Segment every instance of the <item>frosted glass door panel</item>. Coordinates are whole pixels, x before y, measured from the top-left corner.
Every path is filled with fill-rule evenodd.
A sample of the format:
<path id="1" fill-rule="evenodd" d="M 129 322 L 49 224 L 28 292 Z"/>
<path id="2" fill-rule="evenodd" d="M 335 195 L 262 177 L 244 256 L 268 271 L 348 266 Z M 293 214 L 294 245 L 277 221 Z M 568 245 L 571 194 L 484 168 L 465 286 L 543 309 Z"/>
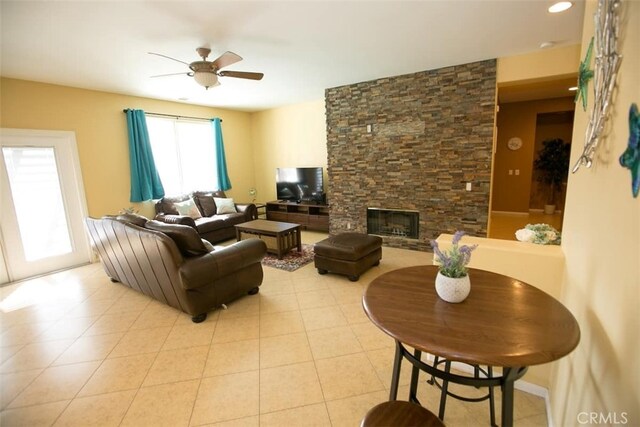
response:
<path id="1" fill-rule="evenodd" d="M 91 253 L 84 223 L 87 212 L 79 161 L 74 133 L 67 131 L 29 130 L 0 128 L 0 245 L 5 263 L 0 272 L 0 282 L 13 281 L 79 265 L 89 262 Z"/>
<path id="2" fill-rule="evenodd" d="M 23 147 L 4 147 L 2 150 L 17 218 L 18 225 L 26 261 L 32 261 L 68 253 L 72 251 L 72 247 L 57 169 L 54 149 L 50 147 L 45 148 Z"/>

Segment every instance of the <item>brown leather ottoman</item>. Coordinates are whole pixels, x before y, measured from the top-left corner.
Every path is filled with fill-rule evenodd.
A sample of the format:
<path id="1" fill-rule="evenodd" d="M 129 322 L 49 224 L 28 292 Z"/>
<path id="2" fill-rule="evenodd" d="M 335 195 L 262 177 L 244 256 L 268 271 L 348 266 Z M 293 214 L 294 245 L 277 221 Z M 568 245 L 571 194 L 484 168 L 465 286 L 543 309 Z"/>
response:
<path id="1" fill-rule="evenodd" d="M 315 244 L 314 249 L 315 254 L 314 258 L 314 262 L 319 274 L 325 274 L 330 271 L 330 272 L 347 275 L 350 281 L 357 281 L 360 275 L 371 267 L 379 264 L 382 256 L 382 238 L 365 234 L 349 232 L 332 236 Z"/>

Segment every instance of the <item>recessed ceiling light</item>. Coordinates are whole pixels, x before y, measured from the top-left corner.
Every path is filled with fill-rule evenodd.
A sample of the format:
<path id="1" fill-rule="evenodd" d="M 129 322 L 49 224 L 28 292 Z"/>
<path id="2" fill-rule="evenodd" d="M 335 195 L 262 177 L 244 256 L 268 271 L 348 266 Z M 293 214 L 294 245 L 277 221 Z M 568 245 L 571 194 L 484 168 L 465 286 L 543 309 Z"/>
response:
<path id="1" fill-rule="evenodd" d="M 572 91 L 577 91 L 578 87 L 576 86 L 572 87 L 571 87 L 567 90 Z"/>
<path id="2" fill-rule="evenodd" d="M 187 101 L 190 99 L 187 97 L 181 97 L 177 99 L 180 101 Z"/>
<path id="3" fill-rule="evenodd" d="M 567 10 L 572 7 L 573 3 L 569 1 L 561 1 L 555 3 L 547 9 L 551 13 L 559 13 Z"/>
<path id="4" fill-rule="evenodd" d="M 551 41 L 545 41 L 540 44 L 540 48 L 542 49 L 549 48 L 555 45 L 555 42 Z"/>

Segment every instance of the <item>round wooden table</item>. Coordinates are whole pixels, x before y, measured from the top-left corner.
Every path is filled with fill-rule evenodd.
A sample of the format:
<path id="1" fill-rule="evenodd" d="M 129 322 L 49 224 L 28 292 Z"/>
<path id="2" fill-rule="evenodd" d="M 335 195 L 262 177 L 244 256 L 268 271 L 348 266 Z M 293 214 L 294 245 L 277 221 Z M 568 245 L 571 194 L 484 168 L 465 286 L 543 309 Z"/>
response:
<path id="1" fill-rule="evenodd" d="M 444 380 L 462 384 L 488 387 L 498 385 L 502 388 L 502 426 L 513 425 L 513 383 L 525 374 L 528 366 L 551 362 L 569 354 L 577 345 L 580 338 L 579 326 L 573 315 L 557 300 L 533 286 L 503 275 L 470 268 L 471 291 L 465 302 L 454 304 L 445 302 L 437 296 L 434 283 L 438 270 L 436 266 L 414 266 L 389 272 L 378 277 L 369 284 L 363 296 L 363 307 L 370 321 L 396 340 L 396 350 L 390 396 L 390 400 L 396 400 L 401 363 L 404 358 L 413 364 L 410 399 L 415 401 L 419 369 Z M 444 359 L 476 365 L 503 366 L 502 376 L 490 378 L 475 378 L 448 373 L 420 361 L 421 351 Z M 405 345 L 415 349 L 413 355 L 405 349 Z"/>

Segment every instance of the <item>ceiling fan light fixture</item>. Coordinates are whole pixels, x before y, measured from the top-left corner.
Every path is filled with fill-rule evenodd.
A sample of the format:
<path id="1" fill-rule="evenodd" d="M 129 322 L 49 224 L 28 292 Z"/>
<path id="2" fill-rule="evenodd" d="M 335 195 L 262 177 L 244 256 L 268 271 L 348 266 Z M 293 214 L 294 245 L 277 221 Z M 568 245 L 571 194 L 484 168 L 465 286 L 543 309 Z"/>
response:
<path id="1" fill-rule="evenodd" d="M 218 84 L 218 77 L 215 73 L 207 71 L 196 71 L 193 76 L 195 81 L 200 85 L 207 89 Z"/>

